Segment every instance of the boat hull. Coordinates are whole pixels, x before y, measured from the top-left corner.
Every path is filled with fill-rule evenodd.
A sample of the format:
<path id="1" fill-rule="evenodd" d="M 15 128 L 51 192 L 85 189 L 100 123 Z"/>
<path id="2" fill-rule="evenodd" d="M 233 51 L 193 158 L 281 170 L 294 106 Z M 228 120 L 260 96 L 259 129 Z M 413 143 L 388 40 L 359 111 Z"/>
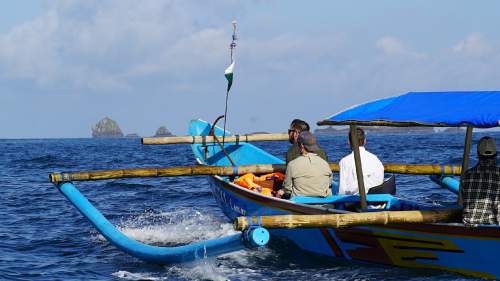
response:
<path id="1" fill-rule="evenodd" d="M 271 241 L 276 237 L 286 239 L 303 250 L 327 257 L 353 261 L 411 268 L 422 268 L 451 271 L 466 275 L 492 279 L 500 279 L 500 269 L 496 258 L 500 252 L 500 227 L 496 226 L 489 227 L 483 226 L 472 228 L 459 224 L 405 224 L 407 225 L 363 226 L 338 229 L 328 228 L 294 229 L 270 229 Z M 232 220 L 239 216 L 253 216 L 295 214 L 312 214 L 331 213 L 332 210 L 319 206 L 304 204 L 263 195 L 234 184 L 226 177 L 214 176 L 209 178 L 210 187 L 216 201 L 227 217 Z M 225 150 L 237 165 L 260 164 L 283 164 L 282 160 L 250 144 L 226 143 Z M 202 145 L 192 144 L 193 153 L 199 164 L 226 166 L 232 165 L 216 143 Z M 210 124 L 201 120 L 193 120 L 190 125 L 189 134 L 194 135 L 207 135 L 210 130 Z M 424 206 L 415 202 L 406 203 L 402 200 L 392 197 L 397 202 L 389 210 L 402 210 L 417 209 Z M 215 127 L 216 135 L 222 135 L 222 129 Z"/>
<path id="2" fill-rule="evenodd" d="M 354 227 L 341 229 L 325 228 L 301 229 L 270 229 L 271 236 L 284 238 L 290 241 L 303 250 L 328 257 L 339 258 L 347 260 L 411 268 L 424 268 L 456 272 L 466 275 L 492 279 L 500 279 L 500 269 L 495 258 L 496 254 L 500 252 L 500 229 L 496 227 L 489 227 L 467 228 L 459 224 L 417 224 L 415 225 L 373 226 Z M 228 218 L 232 220 L 239 216 L 271 215 L 286 214 L 315 214 L 324 213 L 324 210 L 282 200 L 265 198 L 260 194 L 239 188 L 219 177 L 209 177 L 210 187 L 215 199 Z"/>

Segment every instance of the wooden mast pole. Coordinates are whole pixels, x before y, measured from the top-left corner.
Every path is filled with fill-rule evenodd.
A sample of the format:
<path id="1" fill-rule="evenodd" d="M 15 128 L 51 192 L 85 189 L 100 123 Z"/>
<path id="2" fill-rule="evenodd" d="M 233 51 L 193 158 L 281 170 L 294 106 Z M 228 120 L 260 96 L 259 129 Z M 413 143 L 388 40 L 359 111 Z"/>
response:
<path id="1" fill-rule="evenodd" d="M 224 145 L 225 144 L 226 130 L 227 112 L 228 108 L 228 98 L 230 90 L 232 84 L 232 80 L 233 78 L 231 76 L 231 81 L 228 81 L 228 85 L 226 93 L 225 105 L 224 122 L 223 134 L 222 145 Z M 233 54 L 234 54 L 234 50 L 236 46 L 236 39 L 237 41 L 236 32 L 236 28 L 237 24 L 236 20 L 233 20 L 232 23 L 233 28 L 232 41 L 230 45 L 230 58 L 231 62 L 230 65 L 233 65 L 234 61 Z"/>
<path id="2" fill-rule="evenodd" d="M 361 207 L 364 212 L 367 208 L 366 194 L 363 176 L 362 165 L 360 156 L 359 145 L 359 141 L 357 135 L 357 125 L 350 125 L 350 133 L 351 147 L 354 154 L 355 165 L 358 185 L 360 200 Z"/>
<path id="3" fill-rule="evenodd" d="M 464 147 L 462 165 L 461 169 L 460 186 L 460 190 L 459 190 L 457 203 L 460 205 L 463 205 L 463 201 L 461 189 L 463 185 L 462 180 L 466 170 L 468 169 L 469 159 L 472 141 L 472 137 L 473 127 L 471 126 L 467 126 L 467 128 L 465 138 L 465 143 Z"/>

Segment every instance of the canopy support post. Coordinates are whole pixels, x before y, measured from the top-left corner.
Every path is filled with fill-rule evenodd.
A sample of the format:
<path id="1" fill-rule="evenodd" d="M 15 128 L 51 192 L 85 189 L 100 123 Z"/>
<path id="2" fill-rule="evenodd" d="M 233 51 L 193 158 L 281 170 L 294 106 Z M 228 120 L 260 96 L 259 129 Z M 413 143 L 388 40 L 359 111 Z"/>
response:
<path id="1" fill-rule="evenodd" d="M 460 185 L 459 190 L 457 203 L 460 205 L 463 205 L 463 200 L 461 190 L 462 184 L 462 180 L 464 176 L 466 170 L 468 169 L 470 152 L 471 148 L 472 140 L 472 135 L 473 127 L 471 126 L 467 126 L 465 140 L 465 141 L 462 164 L 460 181 Z"/>
<path id="2" fill-rule="evenodd" d="M 355 165 L 358 185 L 360 200 L 361 207 L 364 212 L 367 208 L 367 202 L 364 181 L 363 176 L 362 165 L 360 155 L 359 146 L 359 142 L 356 131 L 357 127 L 356 125 L 350 125 L 350 133 L 351 147 L 354 154 Z"/>

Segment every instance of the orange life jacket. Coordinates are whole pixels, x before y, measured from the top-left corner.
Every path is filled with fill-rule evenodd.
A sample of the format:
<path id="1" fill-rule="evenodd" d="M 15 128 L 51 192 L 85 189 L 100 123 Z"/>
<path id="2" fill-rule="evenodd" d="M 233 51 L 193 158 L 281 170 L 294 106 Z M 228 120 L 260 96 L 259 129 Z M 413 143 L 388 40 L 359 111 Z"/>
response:
<path id="1" fill-rule="evenodd" d="M 270 196 L 274 196 L 273 191 L 276 183 L 280 184 L 284 181 L 285 175 L 279 172 L 277 173 L 272 173 L 260 176 L 259 178 L 252 173 L 248 173 L 240 177 L 234 181 L 234 183 L 246 188 L 260 193 L 264 195 Z"/>

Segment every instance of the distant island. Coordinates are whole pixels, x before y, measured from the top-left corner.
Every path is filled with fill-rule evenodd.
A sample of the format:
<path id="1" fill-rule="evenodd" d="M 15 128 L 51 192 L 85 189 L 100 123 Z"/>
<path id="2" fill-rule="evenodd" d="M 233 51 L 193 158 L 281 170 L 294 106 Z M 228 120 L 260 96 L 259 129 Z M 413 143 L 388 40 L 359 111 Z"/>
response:
<path id="1" fill-rule="evenodd" d="M 117 122 L 108 117 L 105 117 L 92 127 L 92 137 L 95 138 L 122 138 L 124 135 L 121 130 Z"/>
<path id="2" fill-rule="evenodd" d="M 154 136 L 155 137 L 166 137 L 175 136 L 164 126 L 160 126 L 162 127 L 158 128 Z"/>
<path id="3" fill-rule="evenodd" d="M 269 132 L 263 131 L 255 131 L 257 132 L 252 132 L 245 135 L 250 135 L 265 134 L 270 134 Z"/>
<path id="4" fill-rule="evenodd" d="M 109 117 L 105 117 L 99 121 L 96 125 L 92 126 L 92 137 L 95 138 L 141 138 L 137 133 L 131 133 L 124 135 L 117 122 Z M 165 137 L 176 136 L 170 132 L 165 126 L 161 126 L 155 131 L 154 137 Z"/>
<path id="5" fill-rule="evenodd" d="M 461 127 L 448 127 L 443 130 L 437 132 L 441 133 L 465 133 L 466 129 Z"/>
<path id="6" fill-rule="evenodd" d="M 368 133 L 375 134 L 403 134 L 410 133 L 427 134 L 431 134 L 435 133 L 434 128 L 432 127 L 397 127 L 375 126 L 365 126 L 361 127 Z M 350 128 L 345 128 L 339 127 L 338 129 L 333 126 L 331 126 L 324 128 L 318 128 L 315 130 L 315 134 L 320 135 L 343 135 L 348 134 Z"/>
<path id="7" fill-rule="evenodd" d="M 124 137 L 129 138 L 140 138 L 140 136 L 136 133 L 131 133 L 129 134 L 128 134 Z"/>

